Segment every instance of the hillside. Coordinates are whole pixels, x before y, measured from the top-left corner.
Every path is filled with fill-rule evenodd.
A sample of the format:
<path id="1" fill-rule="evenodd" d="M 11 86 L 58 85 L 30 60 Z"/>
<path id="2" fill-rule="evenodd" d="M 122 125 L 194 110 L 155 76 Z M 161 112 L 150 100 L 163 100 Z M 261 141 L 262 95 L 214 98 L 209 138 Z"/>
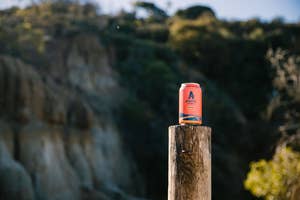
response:
<path id="1" fill-rule="evenodd" d="M 213 127 L 212 151 L 213 159 L 213 199 L 254 199 L 245 189 L 243 183 L 249 170 L 249 162 L 263 158 L 271 158 L 282 134 L 279 127 L 299 120 L 299 103 L 298 93 L 288 91 L 299 83 L 288 81 L 299 72 L 299 64 L 295 61 L 295 71 L 280 79 L 281 67 L 293 65 L 287 56 L 300 55 L 300 24 L 287 24 L 278 20 L 267 23 L 256 19 L 245 21 L 226 21 L 218 19 L 214 11 L 207 7 L 199 6 L 179 11 L 171 17 L 154 5 L 142 4 L 136 5 L 136 10 L 145 9 L 148 14 L 146 18 L 138 18 L 135 13 L 122 12 L 116 16 L 100 15 L 93 4 L 68 3 L 45 3 L 22 9 L 14 8 L 0 11 L 0 186 L 3 197 L 9 199 L 122 199 L 126 200 L 149 199 L 166 199 L 167 177 L 167 126 L 177 123 L 177 100 L 178 90 L 181 82 L 199 82 L 204 92 L 204 124 Z M 273 61 L 281 55 L 279 48 L 289 50 L 280 63 Z M 278 99 L 285 103 L 286 107 L 277 106 Z M 288 135 L 297 135 L 299 126 Z M 287 141 L 287 136 L 280 141 Z"/>

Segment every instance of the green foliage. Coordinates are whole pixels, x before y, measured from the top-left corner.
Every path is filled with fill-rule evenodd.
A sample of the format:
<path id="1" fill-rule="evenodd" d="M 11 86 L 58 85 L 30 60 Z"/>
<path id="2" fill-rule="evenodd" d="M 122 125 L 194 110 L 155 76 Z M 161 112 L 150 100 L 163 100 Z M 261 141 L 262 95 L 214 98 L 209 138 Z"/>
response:
<path id="1" fill-rule="evenodd" d="M 300 56 L 293 54 L 288 51 L 280 49 L 274 50 L 270 49 L 267 53 L 267 58 L 269 61 L 272 68 L 272 78 L 273 93 L 266 111 L 265 117 L 270 121 L 275 128 L 276 126 L 278 131 L 282 135 L 288 140 L 295 135 L 299 134 L 300 128 L 300 84 L 299 80 L 300 76 Z"/>
<path id="2" fill-rule="evenodd" d="M 26 62 L 33 62 L 35 64 L 42 63 L 42 56 L 45 52 L 46 45 L 54 38 L 70 36 L 79 32 L 95 32 L 99 30 L 96 16 L 97 14 L 97 8 L 95 5 L 91 4 L 80 5 L 76 3 L 61 1 L 54 3 L 44 3 L 32 6 L 24 9 L 14 8 L 0 12 L 0 21 L 1 25 L 0 30 L 0 52 L 23 58 Z M 38 59 L 30 59 L 33 57 L 40 58 Z"/>
<path id="3" fill-rule="evenodd" d="M 266 117 L 282 136 L 279 146 L 271 161 L 261 160 L 257 162 L 251 163 L 249 172 L 246 180 L 244 184 L 246 189 L 248 189 L 254 195 L 258 197 L 263 197 L 267 200 L 278 200 L 295 199 L 299 194 L 296 189 L 300 187 L 299 179 L 300 177 L 300 156 L 299 149 L 300 145 L 299 141 L 299 133 L 300 128 L 299 123 L 299 108 L 300 103 L 299 92 L 300 85 L 298 79 L 300 76 L 300 61 L 299 56 L 291 54 L 290 52 L 280 49 L 275 50 L 270 49 L 267 53 L 267 58 L 271 65 L 273 93 L 266 111 Z M 293 150 L 289 148 L 293 146 Z"/>
<path id="4" fill-rule="evenodd" d="M 253 40 L 263 39 L 264 33 L 263 29 L 261 28 L 258 28 L 254 29 L 251 33 L 250 31 L 249 38 Z"/>
<path id="5" fill-rule="evenodd" d="M 137 29 L 137 37 L 144 39 L 148 39 L 161 42 L 166 42 L 168 39 L 169 35 L 169 31 L 168 27 L 164 24 L 156 23 L 153 23 L 149 24 L 141 24 Z"/>
<path id="6" fill-rule="evenodd" d="M 211 17 L 203 17 L 193 20 L 184 20 L 175 18 L 170 28 L 170 44 L 184 59 L 192 67 L 203 72 L 209 79 L 216 80 L 218 84 L 222 85 L 227 92 L 235 98 L 239 99 L 239 105 L 248 117 L 255 118 L 259 115 L 259 110 L 266 105 L 268 99 L 267 95 L 272 81 L 268 78 L 269 70 L 264 57 L 268 45 L 262 40 L 261 40 L 256 32 L 252 33 L 252 39 L 244 38 L 245 33 L 240 33 L 235 30 L 230 23 L 220 21 Z M 260 87 L 259 91 L 251 89 Z M 252 103 L 250 104 L 250 98 Z"/>
<path id="7" fill-rule="evenodd" d="M 175 16 L 178 16 L 182 18 L 189 19 L 195 19 L 203 15 L 206 15 L 215 16 L 215 15 L 214 11 L 210 8 L 206 6 L 202 6 L 198 5 L 197 6 L 193 6 L 188 8 L 184 10 L 180 10 L 176 12 Z"/>
<path id="8" fill-rule="evenodd" d="M 282 200 L 291 199 L 293 187 L 300 183 L 298 181 L 300 177 L 300 153 L 294 151 L 290 148 L 286 147 L 281 147 L 283 148 L 278 149 L 271 161 L 261 160 L 250 164 L 250 172 L 248 173 L 246 181 L 244 182 L 245 188 L 249 190 L 254 195 L 258 197 L 263 197 L 267 200 Z"/>

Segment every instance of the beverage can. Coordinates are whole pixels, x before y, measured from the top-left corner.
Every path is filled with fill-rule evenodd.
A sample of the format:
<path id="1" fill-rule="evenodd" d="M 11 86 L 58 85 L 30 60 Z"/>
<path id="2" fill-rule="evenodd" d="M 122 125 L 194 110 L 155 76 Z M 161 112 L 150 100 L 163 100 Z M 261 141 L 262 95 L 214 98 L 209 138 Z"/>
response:
<path id="1" fill-rule="evenodd" d="M 202 91 L 200 85 L 197 83 L 182 83 L 179 92 L 179 124 L 193 124 L 198 125 L 202 124 Z"/>

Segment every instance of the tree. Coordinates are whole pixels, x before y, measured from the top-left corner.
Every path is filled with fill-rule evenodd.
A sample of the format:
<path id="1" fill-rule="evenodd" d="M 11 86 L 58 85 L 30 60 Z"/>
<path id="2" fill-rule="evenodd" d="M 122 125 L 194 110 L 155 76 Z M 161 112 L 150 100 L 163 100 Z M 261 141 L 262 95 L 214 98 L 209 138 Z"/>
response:
<path id="1" fill-rule="evenodd" d="M 267 54 L 267 58 L 270 62 L 273 73 L 273 95 L 267 110 L 267 118 L 278 131 L 281 135 L 280 141 L 272 160 L 268 161 L 262 160 L 250 164 L 250 170 L 244 185 L 252 194 L 258 197 L 262 197 L 268 200 L 284 200 L 289 199 L 294 200 L 296 196 L 300 196 L 299 192 L 300 184 L 299 180 L 300 176 L 300 126 L 299 122 L 300 118 L 300 57 L 289 53 L 290 52 L 280 49 L 275 50 L 277 51 L 269 50 Z"/>
<path id="2" fill-rule="evenodd" d="M 276 152 L 272 160 L 268 161 L 264 160 L 259 160 L 261 161 L 251 163 L 250 168 L 250 172 L 248 173 L 246 181 L 244 182 L 245 188 L 249 190 L 251 193 L 257 197 L 263 197 L 267 200 L 285 200 L 289 199 L 293 200 L 292 197 L 298 195 L 294 193 L 296 193 L 300 185 L 299 181 L 300 175 L 300 153 L 294 151 L 288 147 L 280 147 Z"/>
<path id="3" fill-rule="evenodd" d="M 204 6 L 196 5 L 198 6 L 193 6 L 186 9 L 177 11 L 175 15 L 176 15 L 182 18 L 191 19 L 195 19 L 202 15 L 207 14 L 213 16 L 215 16 L 215 14 L 213 10 L 211 8 Z"/>
<path id="4" fill-rule="evenodd" d="M 133 5 L 138 9 L 143 9 L 151 16 L 149 17 L 158 21 L 160 21 L 165 20 L 168 16 L 166 12 L 158 7 L 154 4 L 149 2 L 142 1 L 138 1 Z"/>

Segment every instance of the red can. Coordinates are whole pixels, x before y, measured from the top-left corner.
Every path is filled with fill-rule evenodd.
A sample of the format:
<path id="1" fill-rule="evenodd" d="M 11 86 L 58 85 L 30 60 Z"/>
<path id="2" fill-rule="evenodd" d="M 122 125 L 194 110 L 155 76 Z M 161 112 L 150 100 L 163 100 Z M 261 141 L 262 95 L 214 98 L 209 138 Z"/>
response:
<path id="1" fill-rule="evenodd" d="M 183 83 L 179 91 L 179 124 L 193 124 L 198 125 L 202 124 L 202 91 L 200 85 L 197 83 Z"/>

